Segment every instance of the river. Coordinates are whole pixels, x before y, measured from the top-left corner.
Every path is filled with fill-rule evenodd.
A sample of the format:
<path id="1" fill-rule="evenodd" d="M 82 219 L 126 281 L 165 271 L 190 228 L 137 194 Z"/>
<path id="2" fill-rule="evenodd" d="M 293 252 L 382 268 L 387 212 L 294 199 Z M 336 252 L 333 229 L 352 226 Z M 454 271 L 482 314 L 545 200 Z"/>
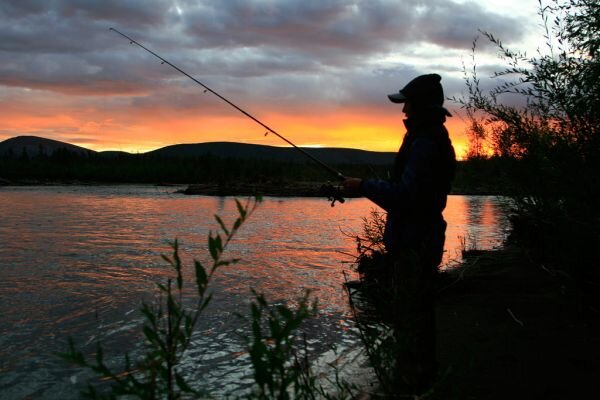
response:
<path id="1" fill-rule="evenodd" d="M 87 354 L 94 353 L 96 339 L 103 342 L 110 364 L 119 365 L 125 351 L 137 352 L 141 345 L 139 309 L 142 301 L 152 302 L 157 293 L 155 283 L 164 282 L 171 272 L 159 255 L 169 252 L 168 241 L 178 238 L 184 263 L 189 267 L 193 259 L 208 260 L 206 241 L 209 230 L 218 229 L 214 214 L 218 215 L 229 224 L 238 215 L 233 199 L 203 196 L 192 197 L 174 194 L 172 188 L 124 185 L 120 186 L 49 186 L 0 188 L 0 399 L 28 398 L 63 399 L 77 398 L 80 386 L 89 380 L 90 374 L 63 362 L 53 353 L 66 350 L 67 337 L 72 337 Z M 267 295 L 272 302 L 293 301 L 309 290 L 318 301 L 320 314 L 309 324 L 309 347 L 320 361 L 331 357 L 331 345 L 335 345 L 339 354 L 346 356 L 360 348 L 342 286 L 344 270 L 352 274 L 351 258 L 355 245 L 351 235 L 361 232 L 362 220 L 375 206 L 365 199 L 348 199 L 346 203 L 332 208 L 324 198 L 270 198 L 266 197 L 226 250 L 229 256 L 242 259 L 239 263 L 218 271 L 213 285 L 214 299 L 200 323 L 185 365 L 187 375 L 217 397 L 238 394 L 253 382 L 241 335 L 247 324 L 237 314 L 248 314 L 252 288 Z M 490 196 L 450 196 L 445 214 L 448 223 L 446 251 L 442 268 L 453 267 L 460 259 L 461 238 L 466 238 L 469 245 L 484 249 L 499 246 L 504 239 L 508 224 L 509 199 Z"/>

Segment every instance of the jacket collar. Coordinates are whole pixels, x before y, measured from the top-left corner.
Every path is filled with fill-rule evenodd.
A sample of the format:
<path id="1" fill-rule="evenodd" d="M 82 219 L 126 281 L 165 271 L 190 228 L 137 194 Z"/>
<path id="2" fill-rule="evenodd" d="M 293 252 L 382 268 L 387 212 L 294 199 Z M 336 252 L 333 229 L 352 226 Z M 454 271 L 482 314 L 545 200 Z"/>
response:
<path id="1" fill-rule="evenodd" d="M 411 117 L 404 120 L 404 124 L 406 128 L 409 133 L 419 134 L 425 129 L 430 127 L 435 126 L 443 125 L 446 120 L 446 116 L 450 114 L 448 112 L 444 107 L 428 108 L 422 112 L 418 113 Z"/>

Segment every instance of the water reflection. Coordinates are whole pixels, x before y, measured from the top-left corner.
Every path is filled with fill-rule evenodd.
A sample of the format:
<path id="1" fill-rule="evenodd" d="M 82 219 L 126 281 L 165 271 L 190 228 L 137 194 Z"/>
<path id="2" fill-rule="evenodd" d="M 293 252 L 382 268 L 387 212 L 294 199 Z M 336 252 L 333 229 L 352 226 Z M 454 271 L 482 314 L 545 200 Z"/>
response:
<path id="1" fill-rule="evenodd" d="M 443 266 L 454 265 L 462 260 L 460 253 L 465 242 L 468 248 L 490 249 L 501 245 L 505 239 L 506 232 L 508 228 L 508 214 L 510 203 L 508 199 L 496 196 L 449 196 L 448 205 L 443 214 L 448 223 L 444 258 L 442 262 Z"/>
<path id="2" fill-rule="evenodd" d="M 0 391 L 3 399 L 15 399 L 29 396 L 61 399 L 78 397 L 70 378 L 80 376 L 82 372 L 65 367 L 51 352 L 65 350 L 65 338 L 70 335 L 93 351 L 93 342 L 99 337 L 119 353 L 139 345 L 137 310 L 142 300 L 153 300 L 155 282 L 165 279 L 169 272 L 160 258 L 160 253 L 169 252 L 167 242 L 175 238 L 180 239 L 184 263 L 188 265 L 193 257 L 207 262 L 206 240 L 209 230 L 218 227 L 212 216 L 217 212 L 225 221 L 232 221 L 238 214 L 231 198 L 175 196 L 151 187 L 124 186 L 120 187 L 63 187 L 3 188 L 0 192 L 0 369 Z M 243 259 L 236 267 L 222 270 L 214 283 L 215 298 L 193 340 L 206 362 L 203 367 L 190 367 L 189 373 L 210 383 L 212 391 L 219 395 L 233 394 L 248 378 L 248 363 L 237 333 L 244 325 L 233 315 L 246 312 L 251 297 L 249 288 L 264 292 L 275 302 L 300 297 L 308 289 L 318 298 L 321 312 L 311 331 L 316 348 L 326 352 L 328 343 L 344 344 L 349 349 L 356 346 L 357 337 L 349 327 L 346 300 L 341 289 L 342 271 L 350 267 L 351 258 L 343 254 L 353 252 L 355 242 L 341 232 L 361 232 L 362 220 L 374 206 L 366 199 L 352 199 L 332 209 L 324 199 L 285 199 L 267 198 L 232 243 L 228 255 Z M 485 248 L 501 243 L 506 225 L 506 200 L 493 197 L 450 196 L 445 216 L 448 221 L 446 263 L 457 258 L 461 237 L 476 237 L 478 246 Z"/>

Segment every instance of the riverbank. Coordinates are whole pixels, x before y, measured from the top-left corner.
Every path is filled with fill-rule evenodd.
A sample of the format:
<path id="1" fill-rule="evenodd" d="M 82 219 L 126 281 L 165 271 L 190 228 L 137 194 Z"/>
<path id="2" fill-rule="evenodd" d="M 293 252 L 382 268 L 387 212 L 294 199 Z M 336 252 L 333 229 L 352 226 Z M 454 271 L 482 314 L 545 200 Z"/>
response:
<path id="1" fill-rule="evenodd" d="M 600 327 L 598 310 L 594 311 L 581 302 L 568 286 L 561 275 L 528 261 L 517 249 L 508 248 L 503 250 L 478 252 L 467 258 L 462 267 L 454 272 L 442 274 L 440 293 L 437 308 L 437 339 L 439 369 L 443 376 L 427 399 L 564 399 L 587 398 L 597 391 L 597 378 L 600 373 Z"/>
<path id="2" fill-rule="evenodd" d="M 338 182 L 314 182 L 296 181 L 238 182 L 208 183 L 189 184 L 173 183 L 137 183 L 85 181 L 73 180 L 50 181 L 44 180 L 11 180 L 0 178 L 0 186 L 60 186 L 64 185 L 83 186 L 118 186 L 144 184 L 163 187 L 174 187 L 174 193 L 189 195 L 224 196 L 250 196 L 257 195 L 279 197 L 327 197 L 329 191 L 323 189 L 329 187 L 333 184 L 338 185 Z M 465 185 L 452 190 L 451 195 L 504 195 L 499 191 L 484 186 L 470 187 Z"/>
<path id="3" fill-rule="evenodd" d="M 189 185 L 182 193 L 189 195 L 239 196 L 245 196 L 259 194 L 267 196 L 286 197 L 326 197 L 329 192 L 339 184 L 338 182 L 299 182 L 270 182 L 256 183 L 232 182 L 221 184 L 209 183 Z M 493 190 L 484 186 L 476 187 L 460 187 L 450 193 L 453 195 L 503 195 L 497 190 Z M 360 197 L 358 196 L 344 196 L 347 197 Z"/>

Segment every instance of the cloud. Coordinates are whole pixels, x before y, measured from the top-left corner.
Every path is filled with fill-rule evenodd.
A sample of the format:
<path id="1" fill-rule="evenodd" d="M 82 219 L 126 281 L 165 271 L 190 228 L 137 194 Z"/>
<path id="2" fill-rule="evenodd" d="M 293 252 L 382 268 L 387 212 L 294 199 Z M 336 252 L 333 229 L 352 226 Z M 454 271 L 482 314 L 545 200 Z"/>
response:
<path id="1" fill-rule="evenodd" d="M 125 23 L 133 27 L 142 27 L 157 26 L 164 22 L 172 3 L 171 1 L 155 0 L 106 0 L 100 1 L 78 0 L 17 0 L 19 1 L 4 2 L 0 3 L 0 15 L 7 18 L 25 20 L 29 18 L 51 18 L 78 19 L 88 21 L 107 21 Z"/>
<path id="2" fill-rule="evenodd" d="M 237 113 L 178 72 L 107 29 L 114 26 L 166 58 L 257 117 L 267 113 L 315 118 L 345 110 L 361 110 L 365 115 L 400 112 L 387 101 L 386 94 L 396 91 L 416 75 L 433 72 L 441 73 L 447 96 L 459 95 L 463 89 L 461 57 L 468 57 L 473 40 L 479 29 L 489 31 L 506 42 L 521 42 L 528 33 L 526 25 L 509 16 L 497 14 L 483 7 L 480 2 L 452 0 L 204 0 L 20 0 L 0 2 L 0 117 L 14 119 L 9 132 L 18 132 L 18 123 L 29 115 L 33 121 L 22 129 L 28 132 L 44 132 L 44 123 L 57 136 L 63 127 L 80 125 L 93 118 L 93 109 L 116 120 L 80 128 L 72 136 L 86 144 L 103 138 L 93 136 L 104 130 L 125 131 L 144 137 L 143 116 L 174 118 L 226 118 Z M 494 51 L 481 40 L 478 53 L 486 58 Z"/>
<path id="3" fill-rule="evenodd" d="M 189 68 L 206 76 L 252 77 L 259 76 L 279 76 L 279 85 L 288 76 L 289 84 L 293 89 L 302 73 L 309 86 L 315 74 L 325 79 L 346 69 L 365 67 L 390 53 L 408 53 L 422 44 L 434 45 L 449 51 L 453 49 L 468 49 L 479 28 L 489 30 L 504 38 L 517 38 L 525 33 L 512 18 L 488 13 L 476 3 L 470 2 L 459 4 L 444 0 L 413 2 L 377 0 L 362 1 L 330 0 L 311 1 L 301 0 L 279 1 L 255 0 L 205 1 L 129 0 L 94 2 L 79 0 L 63 1 L 62 0 L 3 2 L 0 9 L 0 85 L 40 88 L 74 94 L 112 93 L 137 95 L 146 88 L 156 88 L 175 76 L 176 72 L 153 67 L 154 60 L 107 30 L 108 26 L 115 26 L 131 34 Z"/>
<path id="4" fill-rule="evenodd" d="M 430 43 L 446 48 L 468 48 L 479 29 L 488 30 L 507 39 L 515 39 L 525 33 L 522 26 L 513 18 L 487 12 L 478 3 L 470 2 L 459 4 L 445 0 L 434 0 L 417 2 L 376 0 L 354 1 L 337 0 L 309 1 L 299 0 L 282 2 L 235 0 L 228 2 L 226 8 L 219 2 L 205 2 L 196 6 L 190 4 L 183 18 L 184 30 L 201 48 L 260 48 L 269 47 L 311 56 L 325 64 L 339 65 L 342 61 L 351 61 L 388 52 L 400 51 L 401 47 L 424 43 Z"/>

